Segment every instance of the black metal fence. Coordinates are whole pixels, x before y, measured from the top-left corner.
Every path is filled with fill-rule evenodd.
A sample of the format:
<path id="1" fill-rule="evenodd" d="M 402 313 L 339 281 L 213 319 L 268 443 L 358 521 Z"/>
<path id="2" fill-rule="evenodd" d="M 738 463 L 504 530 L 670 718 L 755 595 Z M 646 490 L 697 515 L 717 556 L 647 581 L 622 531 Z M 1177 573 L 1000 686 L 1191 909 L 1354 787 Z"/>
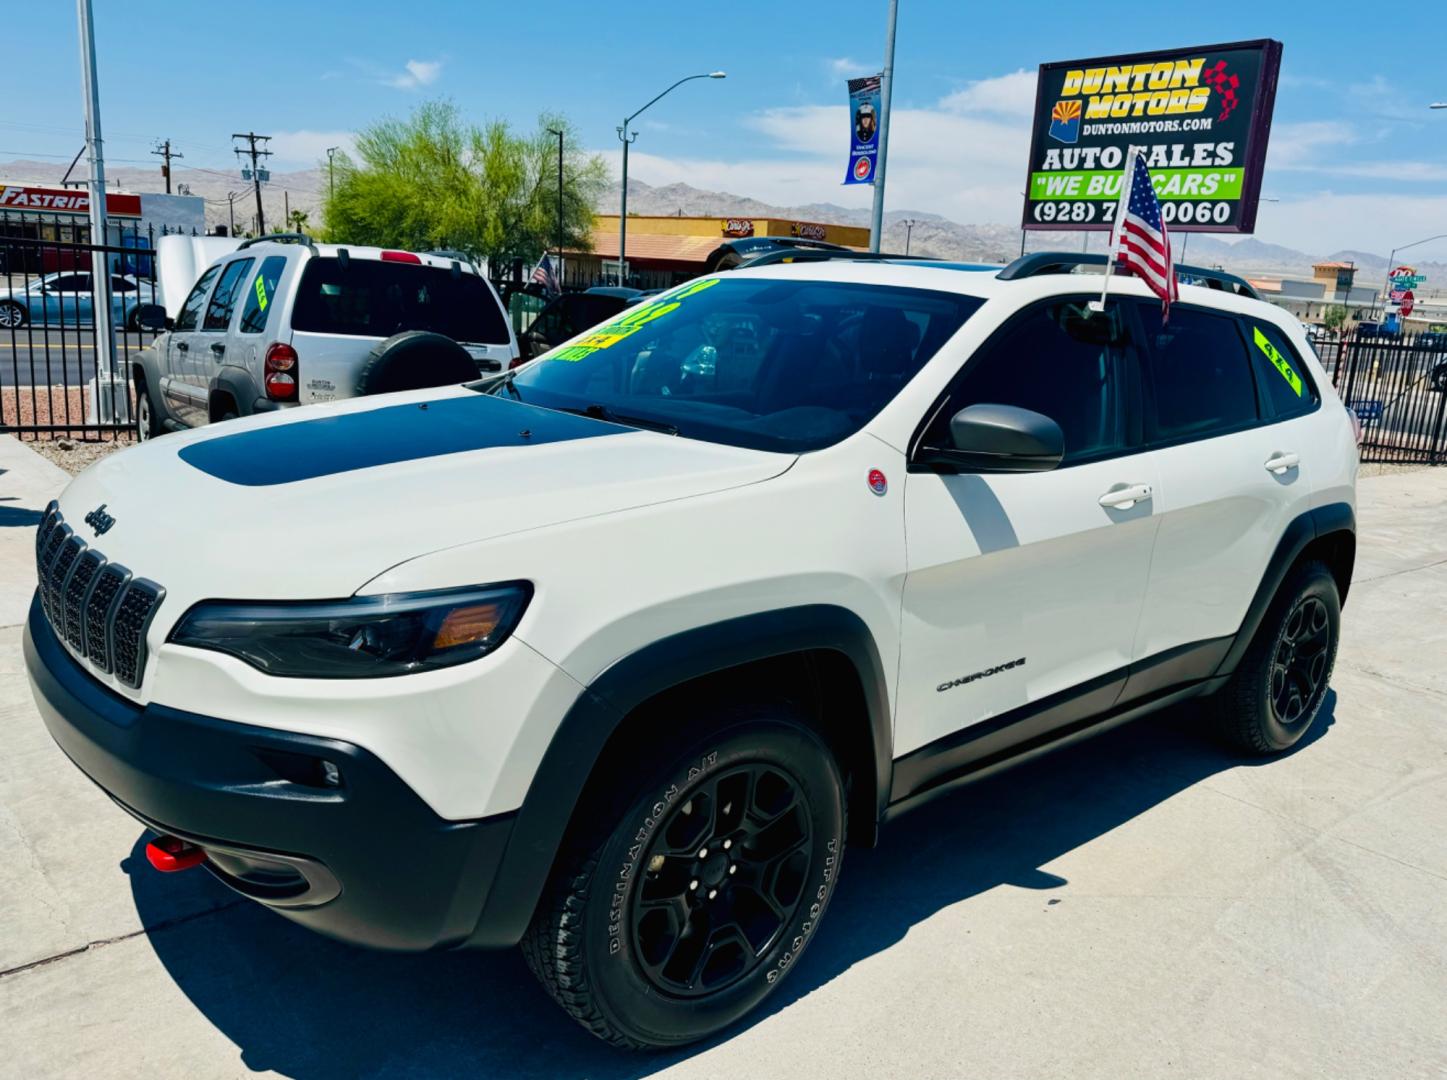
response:
<path id="1" fill-rule="evenodd" d="M 1425 333 L 1413 336 L 1382 335 L 1319 343 L 1316 348 L 1342 399 L 1356 412 L 1363 425 L 1362 460 L 1367 462 L 1447 464 L 1447 340 L 1447 334 Z"/>
<path id="2" fill-rule="evenodd" d="M 160 302 L 155 280 L 155 234 L 133 230 L 121 233 L 119 245 L 96 245 L 76 240 L 0 235 L 0 430 L 26 438 L 58 437 L 116 439 L 134 433 L 134 414 L 130 358 L 153 340 L 155 333 L 142 328 L 138 319 L 143 308 Z M 103 253 L 111 273 L 113 349 L 96 340 L 91 281 L 94 254 Z"/>

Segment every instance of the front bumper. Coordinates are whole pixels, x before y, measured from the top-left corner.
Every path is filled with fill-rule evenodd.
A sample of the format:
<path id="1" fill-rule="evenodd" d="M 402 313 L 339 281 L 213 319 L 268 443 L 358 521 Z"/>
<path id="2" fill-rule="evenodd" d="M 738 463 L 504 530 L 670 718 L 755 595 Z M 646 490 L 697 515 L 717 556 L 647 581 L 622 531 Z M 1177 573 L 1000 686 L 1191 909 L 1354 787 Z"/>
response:
<path id="1" fill-rule="evenodd" d="M 51 735 L 73 762 L 118 804 L 151 829 L 191 841 L 208 850 L 207 869 L 228 886 L 319 932 L 345 940 L 386 949 L 421 950 L 473 941 L 508 944 L 485 930 L 483 914 L 513 829 L 514 813 L 461 822 L 443 820 L 377 756 L 350 743 L 215 719 L 154 704 L 140 706 L 108 690 L 91 677 L 57 639 L 37 601 L 32 603 L 24 635 L 24 651 L 34 696 Z M 329 785 L 324 761 L 335 766 L 341 783 Z"/>

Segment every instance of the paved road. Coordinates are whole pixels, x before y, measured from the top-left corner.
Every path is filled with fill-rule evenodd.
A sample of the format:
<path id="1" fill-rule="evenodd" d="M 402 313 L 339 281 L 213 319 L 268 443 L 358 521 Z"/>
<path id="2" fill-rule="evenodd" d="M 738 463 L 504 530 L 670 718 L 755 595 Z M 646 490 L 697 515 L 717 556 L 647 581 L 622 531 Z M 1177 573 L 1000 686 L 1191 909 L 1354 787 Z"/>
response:
<path id="1" fill-rule="evenodd" d="M 32 344 L 19 337 L 14 342 L 0 337 L 0 387 L 39 385 L 82 385 L 95 375 L 95 350 L 88 331 L 79 340 L 74 332 L 67 332 L 63 337 L 53 330 L 48 338 L 37 336 Z M 117 357 L 130 356 L 144 347 L 143 343 L 131 339 L 117 342 Z"/>
<path id="2" fill-rule="evenodd" d="M 257 1072 L 295 1077 L 424 1076 L 932 1077 L 936 1076 L 1441 1078 L 1447 1065 L 1447 729 L 1447 469 L 1363 479 L 1361 551 L 1327 723 L 1311 742 L 1269 765 L 1232 759 L 1198 736 L 1185 713 L 1144 722 L 977 785 L 901 821 L 874 852 L 850 852 L 832 913 L 773 1009 L 721 1041 L 679 1054 L 635 1057 L 605 1048 L 561 1017 L 533 984 L 516 954 L 390 956 L 329 943 L 233 896 L 199 872 L 164 878 L 145 865 L 141 831 L 75 772 L 45 735 L 25 688 L 16 629 L 0 630 L 0 777 L 0 1076 L 231 1077 Z M 0 577 L 27 573 L 8 561 Z M 22 509 L 9 527 L 27 528 Z"/>

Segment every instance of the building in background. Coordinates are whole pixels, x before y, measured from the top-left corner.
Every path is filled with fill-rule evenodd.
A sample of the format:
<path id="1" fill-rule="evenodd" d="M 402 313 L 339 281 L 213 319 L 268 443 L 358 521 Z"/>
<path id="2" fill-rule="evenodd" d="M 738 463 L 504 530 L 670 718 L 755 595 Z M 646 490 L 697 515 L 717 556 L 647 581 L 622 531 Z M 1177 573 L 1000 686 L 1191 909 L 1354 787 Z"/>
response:
<path id="1" fill-rule="evenodd" d="M 668 287 L 714 269 L 721 253 L 731 241 L 757 237 L 767 237 L 822 241 L 862 250 L 869 246 L 869 229 L 863 227 L 765 217 L 723 217 L 628 216 L 627 251 L 630 284 L 648 288 Z M 594 220 L 591 252 L 565 251 L 563 283 L 571 288 L 618 282 L 619 216 L 597 215 Z"/>
<path id="2" fill-rule="evenodd" d="M 1328 309 L 1334 306 L 1346 307 L 1349 325 L 1372 318 L 1380 297 L 1376 289 L 1354 285 L 1357 269 L 1352 263 L 1322 262 L 1313 265 L 1313 277 L 1307 280 L 1270 276 L 1254 277 L 1249 279 L 1262 298 L 1286 309 L 1304 322 L 1318 324 L 1322 322 Z"/>
<path id="3" fill-rule="evenodd" d="M 90 254 L 64 246 L 90 244 L 89 195 L 84 189 L 0 182 L 0 274 L 43 273 L 80 266 L 89 269 Z M 205 223 L 205 202 L 201 196 L 140 192 L 106 191 L 107 244 L 115 247 L 148 248 L 156 238 L 167 233 L 202 233 Z M 6 240 L 40 241 L 40 244 L 10 243 Z"/>

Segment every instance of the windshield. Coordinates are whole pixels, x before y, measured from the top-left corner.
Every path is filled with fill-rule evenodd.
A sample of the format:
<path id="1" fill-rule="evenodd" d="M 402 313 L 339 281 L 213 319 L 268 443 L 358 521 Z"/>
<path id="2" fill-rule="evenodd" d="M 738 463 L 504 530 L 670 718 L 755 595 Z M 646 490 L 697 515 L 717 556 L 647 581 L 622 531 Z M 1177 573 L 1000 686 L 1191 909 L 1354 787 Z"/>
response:
<path id="1" fill-rule="evenodd" d="M 766 450 L 801 452 L 826 447 L 857 431 L 882 409 L 981 304 L 981 299 L 940 292 L 849 283 L 728 277 L 702 279 L 639 305 L 518 370 L 515 377 L 478 386 L 548 408 L 583 411 L 701 439 Z"/>
<path id="2" fill-rule="evenodd" d="M 317 257 L 308 261 L 299 287 L 293 315 L 293 328 L 297 331 L 384 338 L 405 330 L 433 331 L 461 342 L 480 344 L 506 344 L 509 339 L 504 313 L 483 280 L 475 274 L 409 263 L 352 258 L 344 264 L 334 257 Z"/>

